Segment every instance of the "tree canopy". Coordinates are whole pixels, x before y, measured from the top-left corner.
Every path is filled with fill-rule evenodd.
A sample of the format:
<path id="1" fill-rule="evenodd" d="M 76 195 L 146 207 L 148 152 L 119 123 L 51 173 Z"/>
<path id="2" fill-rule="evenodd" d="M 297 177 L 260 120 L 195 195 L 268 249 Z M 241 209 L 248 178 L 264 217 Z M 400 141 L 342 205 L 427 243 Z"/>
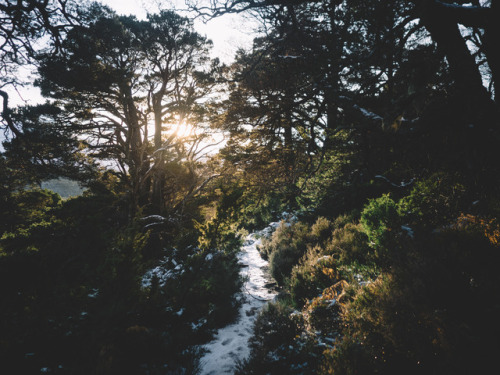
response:
<path id="1" fill-rule="evenodd" d="M 152 198 L 156 206 L 161 207 L 163 203 L 162 189 L 165 182 L 163 167 L 165 163 L 188 156 L 187 139 L 178 139 L 175 127 L 188 123 L 194 126 L 202 126 L 206 121 L 201 99 L 206 102 L 216 83 L 219 68 L 217 61 L 211 61 L 208 56 L 210 41 L 193 31 L 189 20 L 169 11 L 149 16 L 146 21 L 139 21 L 132 17 L 119 17 L 103 8 L 93 8 L 89 25 L 73 28 L 63 41 L 64 53 L 55 55 L 49 54 L 41 56 L 39 85 L 43 94 L 59 100 L 78 122 L 94 156 L 115 161 L 122 177 L 129 185 L 136 204 L 144 194 L 149 195 L 148 183 L 153 185 Z"/>

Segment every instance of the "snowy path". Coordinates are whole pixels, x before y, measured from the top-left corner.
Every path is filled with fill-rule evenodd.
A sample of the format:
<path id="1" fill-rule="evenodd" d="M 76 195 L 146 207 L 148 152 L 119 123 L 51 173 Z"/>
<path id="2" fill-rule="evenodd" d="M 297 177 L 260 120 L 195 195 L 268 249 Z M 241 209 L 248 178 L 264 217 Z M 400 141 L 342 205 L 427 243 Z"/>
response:
<path id="1" fill-rule="evenodd" d="M 252 328 L 258 312 L 266 302 L 273 299 L 276 293 L 270 289 L 272 284 L 263 269 L 268 262 L 262 259 L 256 247 L 262 242 L 257 237 L 270 233 L 279 223 L 272 223 L 266 229 L 248 236 L 239 256 L 239 262 L 243 267 L 240 273 L 246 281 L 241 292 L 243 299 L 239 312 L 238 320 L 234 323 L 219 330 L 212 341 L 203 347 L 207 352 L 201 359 L 201 375 L 233 374 L 238 360 L 242 360 L 248 357 L 250 353 L 248 341 L 252 334 Z"/>

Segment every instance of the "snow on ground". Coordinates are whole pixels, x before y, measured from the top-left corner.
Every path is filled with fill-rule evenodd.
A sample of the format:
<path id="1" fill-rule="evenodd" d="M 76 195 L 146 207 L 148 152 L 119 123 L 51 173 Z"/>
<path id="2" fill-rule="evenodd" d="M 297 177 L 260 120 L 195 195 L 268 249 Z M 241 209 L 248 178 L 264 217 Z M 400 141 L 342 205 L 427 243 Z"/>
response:
<path id="1" fill-rule="evenodd" d="M 245 359 L 249 356 L 250 352 L 248 341 L 253 332 L 253 325 L 259 311 L 268 301 L 273 300 L 277 293 L 271 290 L 273 284 L 263 269 L 267 266 L 268 262 L 262 259 L 257 249 L 261 241 L 260 236 L 268 235 L 277 227 L 279 223 L 271 223 L 266 229 L 249 235 L 246 240 L 239 256 L 239 262 L 243 267 L 240 272 L 246 282 L 245 282 L 241 292 L 243 299 L 239 312 L 238 320 L 234 323 L 219 330 L 212 341 L 203 347 L 207 352 L 200 360 L 201 375 L 234 374 L 237 361 Z"/>
<path id="2" fill-rule="evenodd" d="M 162 259 L 159 263 L 159 265 L 148 270 L 143 276 L 141 282 L 142 288 L 150 288 L 152 285 L 152 281 L 155 276 L 158 280 L 160 287 L 164 286 L 167 280 L 176 277 L 184 272 L 183 266 L 177 263 L 173 257 L 171 258 L 167 256 Z M 172 255 L 175 255 L 175 248 Z M 173 265 L 175 268 L 171 269 Z M 170 267 L 169 263 L 172 265 Z"/>

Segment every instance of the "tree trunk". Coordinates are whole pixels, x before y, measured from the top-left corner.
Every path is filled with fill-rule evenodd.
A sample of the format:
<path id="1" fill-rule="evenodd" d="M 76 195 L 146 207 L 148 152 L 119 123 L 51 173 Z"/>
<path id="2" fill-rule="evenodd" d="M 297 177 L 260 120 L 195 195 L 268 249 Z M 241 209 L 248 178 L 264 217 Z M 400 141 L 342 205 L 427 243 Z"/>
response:
<path id="1" fill-rule="evenodd" d="M 497 22 L 491 22 L 485 27 L 485 31 L 483 39 L 483 49 L 487 59 L 489 67 L 491 71 L 495 96 L 495 102 L 498 110 L 500 110 L 500 57 L 498 53 L 498 49 L 500 40 L 500 0 L 492 0 L 491 9 L 493 14 L 491 19 Z"/>
<path id="2" fill-rule="evenodd" d="M 130 86 L 121 88 L 125 95 L 124 110 L 128 126 L 128 132 L 127 143 L 128 147 L 127 151 L 128 155 L 126 157 L 130 160 L 128 161 L 132 192 L 131 203 L 131 210 L 130 215 L 134 215 L 139 204 L 140 197 L 142 192 L 142 178 L 141 174 L 144 158 L 143 145 L 141 133 L 141 125 L 137 109 L 135 105 Z"/>
<path id="3" fill-rule="evenodd" d="M 163 189 L 165 180 L 163 167 L 164 159 L 163 157 L 164 153 L 161 149 L 163 145 L 162 142 L 162 119 L 161 96 L 155 96 L 153 102 L 153 106 L 155 126 L 154 140 L 155 162 L 152 186 L 152 196 L 151 201 L 153 210 L 162 216 L 164 209 Z"/>
<path id="4" fill-rule="evenodd" d="M 446 10 L 436 5 L 435 1 L 426 1 L 421 3 L 421 20 L 433 39 L 446 56 L 456 87 L 456 95 L 461 111 L 469 117 L 471 121 L 478 120 L 477 126 L 486 126 L 487 120 L 492 118 L 496 112 L 491 97 L 482 82 L 482 78 L 477 65 L 466 44 L 461 34 L 456 20 L 449 15 Z"/>

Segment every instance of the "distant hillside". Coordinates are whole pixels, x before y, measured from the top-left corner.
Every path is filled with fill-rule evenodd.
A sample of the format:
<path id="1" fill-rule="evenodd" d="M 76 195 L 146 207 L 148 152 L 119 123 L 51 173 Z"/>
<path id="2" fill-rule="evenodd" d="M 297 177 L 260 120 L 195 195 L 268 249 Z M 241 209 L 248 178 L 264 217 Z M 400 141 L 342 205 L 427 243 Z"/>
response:
<path id="1" fill-rule="evenodd" d="M 58 179 L 54 179 L 42 182 L 41 187 L 44 189 L 48 189 L 53 191 L 59 194 L 62 198 L 66 198 L 78 196 L 83 194 L 84 189 L 76 181 L 64 178 L 60 178 Z"/>

